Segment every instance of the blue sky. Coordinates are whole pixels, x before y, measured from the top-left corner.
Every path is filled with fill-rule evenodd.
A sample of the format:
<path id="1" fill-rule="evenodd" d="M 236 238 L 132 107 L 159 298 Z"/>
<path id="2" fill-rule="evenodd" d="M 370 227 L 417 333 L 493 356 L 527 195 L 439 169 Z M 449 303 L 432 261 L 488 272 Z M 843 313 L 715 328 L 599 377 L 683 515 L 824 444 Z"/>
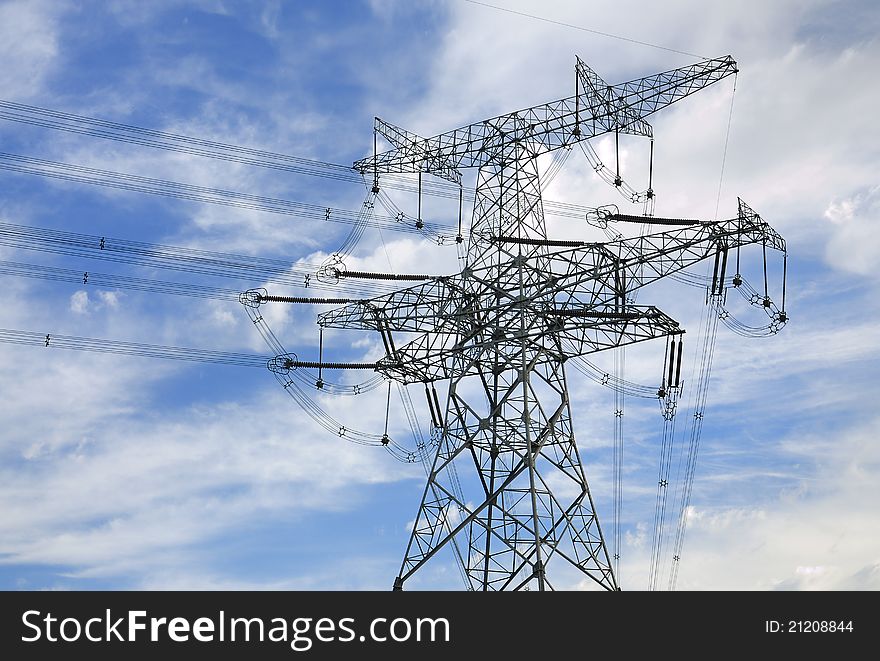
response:
<path id="1" fill-rule="evenodd" d="M 703 55 L 732 54 L 740 64 L 718 215 L 731 217 L 739 195 L 788 239 L 788 325 L 778 337 L 751 340 L 720 330 L 678 588 L 695 589 L 880 589 L 880 450 L 877 446 L 878 288 L 880 189 L 876 129 L 869 108 L 876 107 L 879 11 L 871 2 L 710 3 L 680 0 L 662 4 L 630 1 L 503 3 L 518 10 Z M 388 589 L 396 576 L 423 485 L 422 467 L 399 463 L 380 450 L 346 443 L 311 424 L 265 370 L 0 345 L 0 587 L 8 589 L 171 588 Z M 570 94 L 576 53 L 611 84 L 688 64 L 695 58 L 488 9 L 468 2 L 119 2 L 3 2 L 0 6 L 0 98 L 345 165 L 371 152 L 374 114 L 425 136 Z M 347 226 L 68 183 L 0 171 L 0 221 L 23 225 L 318 264 L 344 240 Z M 0 327 L 248 353 L 269 353 L 239 304 L 2 276 Z M 2 151 L 345 209 L 357 209 L 366 194 L 362 187 L 1 122 Z M 714 218 L 732 87 L 730 78 L 654 117 L 657 215 Z M 655 402 L 628 401 L 620 581 L 623 589 L 644 589 L 647 580 L 660 425 Z M 610 526 L 612 393 L 585 379 L 571 379 L 575 428 L 601 518 Z M 377 270 L 451 272 L 456 268 L 455 250 L 402 234 L 366 231 L 349 265 Z M 0 246 L 2 260 L 242 288 L 262 285 L 93 262 Z M 594 206 L 623 202 L 575 153 L 545 192 L 548 199 Z M 658 304 L 696 336 L 703 302 L 699 290 L 665 285 L 642 293 L 639 302 Z M 318 354 L 313 312 L 284 309 L 266 314 L 284 344 L 304 357 Z M 326 402 L 334 416 L 382 433 L 384 399 L 375 393 Z M 347 361 L 376 358 L 380 340 L 328 333 L 326 350 Z M 628 351 L 627 379 L 653 384 L 660 370 L 661 345 Z M 440 557 L 407 586 L 460 589 L 460 576 L 449 558 Z M 644 180 L 646 144 L 636 139 L 623 141 L 622 172 L 636 187 Z M 589 228 L 577 219 L 547 217 L 551 233 L 562 238 L 584 237 Z M 448 204 L 427 198 L 426 213 L 450 223 Z M 406 421 L 398 411 L 390 424 L 395 437 L 408 444 Z M 423 422 L 428 416 L 418 388 L 412 395 Z M 614 155 L 608 140 L 595 147 L 606 162 Z M 395 200 L 412 214 L 413 197 L 397 193 Z M 753 254 L 744 266 L 758 280 Z"/>

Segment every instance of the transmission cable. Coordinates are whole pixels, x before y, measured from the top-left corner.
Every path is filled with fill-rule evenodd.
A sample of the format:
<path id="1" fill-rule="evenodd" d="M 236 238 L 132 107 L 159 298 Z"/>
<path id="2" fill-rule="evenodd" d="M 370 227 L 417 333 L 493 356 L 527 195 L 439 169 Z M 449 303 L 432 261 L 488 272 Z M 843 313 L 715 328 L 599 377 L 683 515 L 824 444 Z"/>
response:
<path id="1" fill-rule="evenodd" d="M 687 450 L 682 446 L 679 456 L 676 482 L 678 486 L 677 495 L 678 505 L 676 527 L 674 535 L 668 589 L 675 590 L 681 562 L 681 555 L 687 526 L 697 458 L 699 453 L 702 429 L 717 335 L 720 303 L 720 296 L 710 296 L 703 318 L 702 330 L 699 342 L 697 375 L 691 382 L 696 384 L 691 393 L 691 408 L 692 414 L 687 435 Z"/>
<path id="2" fill-rule="evenodd" d="M 230 301 L 238 301 L 240 294 L 239 290 L 192 283 L 173 282 L 64 268 L 0 260 L 0 274 L 59 282 L 64 282 L 113 289 L 123 289 L 153 293 L 187 296 L 191 297 Z"/>
<path id="3" fill-rule="evenodd" d="M 28 174 L 93 185 L 185 200 L 291 216 L 307 219 L 347 224 L 358 224 L 361 212 L 289 200 L 250 194 L 130 174 L 2 152 L 0 152 L 0 169 L 24 174 Z M 394 218 L 377 216 L 370 221 L 371 225 L 404 232 L 419 233 L 415 229 L 396 223 Z M 448 231 L 445 226 L 427 221 L 425 225 L 429 232 L 440 234 Z"/>
<path id="4" fill-rule="evenodd" d="M 256 283 L 267 282 L 306 289 L 317 288 L 345 292 L 361 297 L 391 292 L 394 285 L 378 281 L 360 281 L 346 280 L 332 287 L 318 281 L 314 276 L 320 265 L 294 261 L 289 259 L 269 258 L 134 241 L 105 236 L 84 234 L 55 229 L 28 227 L 0 221 L 0 245 L 40 252 L 155 268 L 167 269 L 240 281 L 252 286 Z"/>
<path id="5" fill-rule="evenodd" d="M 504 12 L 539 21 L 573 29 L 605 37 L 675 53 L 692 57 L 696 57 L 702 59 L 709 59 L 708 57 L 699 55 L 685 51 L 627 37 L 607 32 L 597 30 L 520 11 L 483 2 L 476 0 L 463 0 L 466 2 L 495 10 Z"/>
<path id="6" fill-rule="evenodd" d="M 10 101 L 0 100 L 0 119 L 41 127 L 190 155 L 293 173 L 326 178 L 369 186 L 364 176 L 348 166 L 161 131 Z M 459 185 L 439 179 L 428 178 L 421 185 L 422 194 L 454 199 L 462 195 L 462 200 L 472 203 L 476 197 L 472 190 L 463 191 Z M 413 175 L 405 173 L 382 173 L 382 188 L 414 193 L 420 189 L 413 182 Z M 547 214 L 570 217 L 582 217 L 589 209 L 580 205 L 544 200 L 544 209 Z M 14 162 L 7 164 L 6 169 L 33 174 L 44 174 L 33 171 L 47 166 L 22 160 L 15 162 L 14 155 L 8 155 Z M 43 175 L 65 178 L 60 170 L 56 175 Z M 233 194 L 244 201 L 244 195 Z"/>
<path id="7" fill-rule="evenodd" d="M 0 342 L 12 344 L 76 350 L 100 353 L 129 355 L 154 358 L 255 368 L 265 368 L 269 359 L 265 356 L 251 354 L 169 346 L 72 336 L 52 333 L 35 332 L 10 329 L 0 329 Z"/>

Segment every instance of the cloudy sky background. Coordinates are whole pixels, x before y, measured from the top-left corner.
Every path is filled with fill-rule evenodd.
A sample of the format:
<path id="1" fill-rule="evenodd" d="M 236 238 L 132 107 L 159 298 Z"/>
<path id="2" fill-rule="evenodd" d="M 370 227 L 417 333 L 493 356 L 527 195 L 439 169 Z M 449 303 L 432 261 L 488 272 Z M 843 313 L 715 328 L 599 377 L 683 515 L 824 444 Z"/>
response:
<path id="1" fill-rule="evenodd" d="M 678 588 L 690 589 L 880 589 L 880 450 L 876 441 L 878 384 L 879 143 L 871 109 L 877 107 L 880 13 L 874 2 L 616 2 L 510 2 L 506 7 L 703 56 L 734 55 L 739 67 L 719 215 L 731 217 L 739 195 L 788 239 L 788 325 L 778 337 L 750 340 L 720 330 Z M 0 587 L 8 589 L 125 588 L 222 588 L 387 589 L 396 575 L 424 484 L 420 466 L 399 464 L 380 450 L 345 443 L 310 424 L 266 371 L 0 345 Z M 463 2 L 119 2 L 2 2 L 0 9 L 0 98 L 347 165 L 371 151 L 373 115 L 425 135 L 571 94 L 575 53 L 611 84 L 688 64 L 695 58 Z M 339 245 L 348 228 L 282 216 L 147 196 L 0 172 L 0 219 L 9 223 L 316 263 Z M 238 304 L 2 277 L 0 327 L 231 351 L 268 352 Z M 355 210 L 365 195 L 358 187 L 0 122 L 2 151 Z M 714 218 L 733 82 L 732 77 L 654 116 L 656 215 Z M 630 403 L 626 415 L 627 453 L 620 578 L 623 589 L 643 589 L 647 583 L 660 422 L 656 407 Z M 612 393 L 584 379 L 571 379 L 576 431 L 606 534 L 610 524 Z M 379 270 L 452 272 L 455 249 L 368 230 L 352 262 Z M 591 205 L 623 202 L 574 153 L 546 192 L 548 199 Z M 696 336 L 703 299 L 699 290 L 676 287 L 642 292 L 639 303 L 658 303 Z M 304 357 L 318 353 L 313 314 L 273 312 L 273 327 L 287 346 Z M 0 259 L 178 280 L 184 277 L 1 247 Z M 335 417 L 381 433 L 383 399 L 374 395 L 332 402 Z M 662 366 L 661 346 L 630 352 L 627 377 L 653 384 Z M 378 338 L 359 343 L 342 333 L 325 337 L 328 352 L 352 360 L 377 356 Z M 407 587 L 460 588 L 458 572 L 440 557 Z M 623 141 L 623 175 L 637 187 L 645 180 L 647 144 Z M 550 217 L 553 236 L 584 236 L 584 222 Z M 429 198 L 425 214 L 443 216 L 449 209 Z M 404 419 L 392 420 L 394 436 L 407 443 Z M 416 388 L 413 398 L 424 421 L 428 415 Z M 597 141 L 599 154 L 611 158 L 610 144 Z"/>

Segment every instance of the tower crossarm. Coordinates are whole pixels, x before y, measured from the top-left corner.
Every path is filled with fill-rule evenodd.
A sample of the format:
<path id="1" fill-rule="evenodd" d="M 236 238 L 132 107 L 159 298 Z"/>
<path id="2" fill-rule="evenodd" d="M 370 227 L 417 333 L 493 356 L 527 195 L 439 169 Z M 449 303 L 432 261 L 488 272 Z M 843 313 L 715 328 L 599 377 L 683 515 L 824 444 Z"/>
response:
<path id="1" fill-rule="evenodd" d="M 491 351 L 497 351 L 500 362 L 514 359 L 517 348 L 523 340 L 534 348 L 537 362 L 553 359 L 563 361 L 572 356 L 589 354 L 611 348 L 682 333 L 679 323 L 655 307 L 630 305 L 620 309 L 568 305 L 564 307 L 540 306 L 534 310 L 533 321 L 525 331 L 513 330 L 501 336 L 497 328 L 493 334 L 478 326 L 468 335 L 424 333 L 378 362 L 377 371 L 399 380 L 427 382 L 446 379 L 455 374 L 462 376 L 476 376 L 486 371 L 485 357 Z"/>
<path id="2" fill-rule="evenodd" d="M 580 308 L 569 308 L 555 311 L 548 315 L 553 334 L 560 344 L 560 355 L 566 357 L 590 354 L 611 348 L 624 346 L 671 335 L 678 335 L 683 333 L 679 323 L 654 306 L 639 306 L 629 305 L 619 309 L 609 308 L 600 309 Z"/>
<path id="3" fill-rule="evenodd" d="M 566 272 L 565 276 L 559 279 L 558 300 L 570 299 L 594 305 L 611 304 L 625 297 L 626 293 L 691 266 L 718 253 L 751 244 L 763 245 L 772 250 L 785 251 L 785 239 L 745 203 L 740 199 L 738 217 L 726 220 L 700 222 L 683 228 L 600 244 L 587 244 L 583 247 L 555 252 L 550 256 L 554 272 Z"/>
<path id="4" fill-rule="evenodd" d="M 637 121 L 722 79 L 738 71 L 736 63 L 730 55 L 722 57 L 709 59 L 684 67 L 633 80 L 613 86 L 609 86 L 604 94 L 608 100 L 608 105 L 616 110 L 619 125 L 624 126 Z M 578 73 L 582 80 L 588 79 L 587 66 L 578 59 Z M 596 95 L 603 94 L 598 89 Z"/>
<path id="5" fill-rule="evenodd" d="M 456 276 L 436 278 L 431 281 L 374 298 L 351 303 L 318 316 L 319 325 L 330 328 L 372 330 L 381 331 L 426 332 L 453 334 L 464 331 L 463 326 L 471 317 L 467 303 L 472 299 L 460 287 Z"/>
<path id="6" fill-rule="evenodd" d="M 576 134 L 585 130 L 589 132 L 590 137 L 603 133 L 613 131 L 649 137 L 653 135 L 652 127 L 645 120 L 638 116 L 628 102 L 618 97 L 616 88 L 608 84 L 591 68 L 578 57 L 576 67 L 576 73 L 580 90 L 584 90 L 578 104 Z M 580 107 L 581 100 L 586 106 L 586 111 L 583 116 L 584 129 L 581 124 Z"/>
<path id="7" fill-rule="evenodd" d="M 642 120 L 647 116 L 736 72 L 736 63 L 729 55 L 627 82 L 602 88 L 603 81 L 579 61 L 577 67 L 577 81 L 589 82 L 573 96 L 494 117 L 428 138 L 422 138 L 382 122 L 376 122 L 394 145 L 394 149 L 355 162 L 352 168 L 362 173 L 402 173 L 425 172 L 458 182 L 457 171 L 509 160 L 513 145 L 528 144 L 534 156 L 612 131 L 650 135 L 650 127 Z"/>
<path id="8" fill-rule="evenodd" d="M 425 171 L 458 184 L 462 182 L 462 173 L 448 164 L 439 152 L 435 151 L 430 152 L 426 150 L 428 142 L 425 138 L 376 117 L 374 121 L 374 128 L 376 132 L 384 137 L 398 150 L 411 154 L 415 161 L 421 153 Z"/>

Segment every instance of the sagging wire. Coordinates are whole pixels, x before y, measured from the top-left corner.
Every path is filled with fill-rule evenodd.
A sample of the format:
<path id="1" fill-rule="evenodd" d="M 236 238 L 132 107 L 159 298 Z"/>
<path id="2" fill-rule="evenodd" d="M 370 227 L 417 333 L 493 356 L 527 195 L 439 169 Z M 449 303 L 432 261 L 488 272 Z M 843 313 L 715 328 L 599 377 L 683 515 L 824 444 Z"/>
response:
<path id="1" fill-rule="evenodd" d="M 785 310 L 785 299 L 787 275 L 787 252 L 783 253 L 782 281 L 781 286 L 782 297 L 780 306 L 769 296 L 766 260 L 764 264 L 764 293 L 762 294 L 740 273 L 738 249 L 737 252 L 737 273 L 730 278 L 722 272 L 716 273 L 711 277 L 685 272 L 680 272 L 672 275 L 672 279 L 690 286 L 706 289 L 708 295 L 715 293 L 720 294 L 717 304 L 719 319 L 728 329 L 741 336 L 752 338 L 773 336 L 780 332 L 790 318 Z M 765 325 L 755 326 L 746 324 L 736 318 L 727 306 L 727 292 L 735 289 L 750 306 L 762 309 L 770 320 Z M 766 249 L 762 256 L 766 259 Z"/>
<path id="2" fill-rule="evenodd" d="M 604 370 L 582 356 L 577 356 L 570 362 L 578 372 L 600 385 L 604 386 L 628 396 L 651 399 L 657 398 L 658 387 L 640 384 L 622 379 L 616 374 Z"/>
<path id="3" fill-rule="evenodd" d="M 102 273 L 88 270 L 62 268 L 7 261 L 0 261 L 0 274 L 28 278 L 90 286 L 116 290 L 121 289 L 153 293 L 175 295 L 227 301 L 237 301 L 239 296 L 238 290 L 192 283 L 174 282 Z"/>
<path id="4" fill-rule="evenodd" d="M 357 219 L 349 233 L 343 241 L 339 248 L 329 255 L 316 271 L 316 277 L 321 283 L 334 285 L 338 283 L 340 279 L 338 275 L 339 271 L 344 268 L 344 260 L 351 255 L 361 238 L 366 228 L 374 214 L 375 202 L 378 193 L 374 193 L 370 188 L 360 209 Z"/>
<path id="5" fill-rule="evenodd" d="M 67 181 L 197 202 L 316 220 L 347 224 L 358 224 L 359 211 L 327 207 L 315 204 L 232 191 L 78 165 L 0 152 L 0 169 L 18 173 L 47 177 Z M 370 222 L 375 226 L 401 231 L 418 232 L 418 230 L 401 226 L 391 217 L 375 217 Z"/>
<path id="6" fill-rule="evenodd" d="M 110 354 L 135 356 L 200 363 L 208 363 L 240 367 L 265 368 L 270 359 L 265 356 L 250 354 L 160 345 L 58 334 L 8 329 L 0 329 L 0 342 L 4 343 L 58 349 L 65 349 Z"/>
<path id="7" fill-rule="evenodd" d="M 691 394 L 691 406 L 692 416 L 688 427 L 686 449 L 684 444 L 680 447 L 676 475 L 677 493 L 676 528 L 672 543 L 668 589 L 673 591 L 677 583 L 685 534 L 690 514 L 690 504 L 699 449 L 712 366 L 716 344 L 721 296 L 717 294 L 709 297 L 702 320 L 697 358 L 693 367 L 695 373 L 690 382 L 695 384 Z"/>
<path id="8" fill-rule="evenodd" d="M 615 388 L 613 470 L 613 528 L 614 552 L 613 557 L 617 584 L 621 581 L 620 563 L 622 552 L 620 532 L 623 506 L 623 469 L 625 449 L 624 423 L 626 389 Z M 626 285 L 626 278 L 622 276 L 619 265 L 615 272 L 615 299 L 619 311 L 623 312 L 627 305 L 635 305 L 639 293 L 638 289 L 628 292 Z M 626 355 L 625 346 L 618 346 L 614 351 L 614 363 L 615 381 L 621 384 L 626 383 L 625 375 Z M 653 230 L 649 218 L 640 225 L 639 236 L 644 237 Z M 614 184 L 619 185 L 623 182 L 618 176 Z M 661 389 L 655 394 L 662 399 L 662 384 Z M 604 230 L 609 233 L 607 226 Z"/>
<path id="9" fill-rule="evenodd" d="M 295 356 L 287 351 L 266 323 L 259 309 L 259 305 L 245 305 L 244 306 L 250 319 L 267 344 L 276 354 L 275 359 L 269 361 L 269 369 L 288 394 L 312 420 L 327 431 L 355 444 L 382 447 L 397 460 L 406 463 L 414 463 L 417 458 L 417 453 L 399 444 L 385 434 L 377 434 L 356 429 L 343 424 L 324 410 L 322 406 L 311 397 L 297 381 L 303 381 L 293 376 L 298 370 L 294 366 L 296 361 Z"/>
<path id="10" fill-rule="evenodd" d="M 77 233 L 62 230 L 22 226 L 0 221 L 0 245 L 31 251 L 123 264 L 164 269 L 237 281 L 250 284 L 270 283 L 305 289 L 328 289 L 321 282 L 315 282 L 314 273 L 321 266 L 289 259 L 266 258 L 192 248 L 140 242 L 106 236 Z M 392 291 L 392 286 L 378 282 L 346 282 L 337 289 L 363 297 Z"/>
<path id="11" fill-rule="evenodd" d="M 622 506 L 623 506 L 622 483 L 624 455 L 623 418 L 625 411 L 625 398 L 623 392 L 619 389 L 614 389 L 614 413 L 612 471 L 613 490 L 612 499 L 613 506 L 612 511 L 613 553 L 612 558 L 615 569 L 615 574 L 618 584 L 621 580 L 620 566 L 621 550 L 621 538 L 620 534 Z M 625 362 L 625 347 L 618 347 L 614 352 L 614 372 L 616 380 L 623 381 L 623 373 Z"/>
<path id="12" fill-rule="evenodd" d="M 303 175 L 317 176 L 350 183 L 361 183 L 364 177 L 349 166 L 194 137 L 152 129 L 8 101 L 0 100 L 0 119 L 56 130 L 179 153 Z M 425 195 L 454 199 L 462 194 L 461 186 L 441 179 L 427 181 L 422 189 Z M 416 192 L 409 175 L 399 173 L 382 173 L 382 187 L 407 192 Z M 583 212 L 575 205 L 547 200 L 544 204 L 546 213 L 575 217 L 581 216 Z M 475 193 L 467 192 L 464 196 L 465 201 L 473 202 Z"/>
<path id="13" fill-rule="evenodd" d="M 652 187 L 653 159 L 653 140 L 652 138 L 650 152 L 651 161 L 648 187 L 643 191 L 638 191 L 630 185 L 616 172 L 607 167 L 601 160 L 590 141 L 583 140 L 578 143 L 586 159 L 593 170 L 601 179 L 614 188 L 626 199 L 632 204 L 643 204 L 643 216 L 653 216 L 656 197 Z"/>
<path id="14" fill-rule="evenodd" d="M 683 389 L 683 384 L 680 377 L 682 358 L 683 337 L 679 336 L 677 352 L 675 345 L 675 336 L 667 336 L 662 374 L 662 382 L 657 394 L 661 409 L 662 427 L 658 469 L 657 488 L 652 526 L 652 537 L 651 558 L 649 567 L 648 590 L 656 590 L 662 561 L 670 477 L 671 462 L 674 444 L 677 403 Z"/>

